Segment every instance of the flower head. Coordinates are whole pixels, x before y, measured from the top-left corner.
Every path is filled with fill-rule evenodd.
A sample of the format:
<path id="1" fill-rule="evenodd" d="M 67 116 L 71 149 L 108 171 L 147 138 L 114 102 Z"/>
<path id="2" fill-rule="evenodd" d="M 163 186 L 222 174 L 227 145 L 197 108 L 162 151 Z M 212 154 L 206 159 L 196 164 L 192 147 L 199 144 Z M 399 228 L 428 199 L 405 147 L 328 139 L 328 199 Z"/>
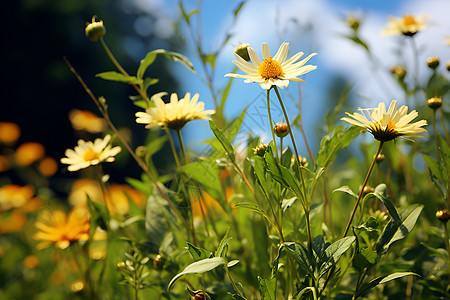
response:
<path id="1" fill-rule="evenodd" d="M 99 133 L 104 131 L 107 127 L 106 121 L 102 118 L 99 117 L 93 113 L 89 111 L 85 111 L 76 109 L 72 109 L 69 114 L 69 118 L 72 125 L 75 130 L 83 130 L 92 133 Z"/>
<path id="2" fill-rule="evenodd" d="M 171 129 L 175 130 L 179 130 L 184 127 L 184 125 L 190 121 L 198 119 L 205 120 L 210 120 L 209 115 L 216 112 L 213 110 L 204 110 L 204 102 L 198 101 L 199 97 L 199 94 L 195 94 L 191 100 L 190 93 L 186 93 L 185 97 L 180 100 L 179 101 L 176 93 L 172 93 L 170 99 L 170 103 L 164 103 L 161 97 L 168 94 L 163 92 L 155 95 L 151 98 L 156 107 L 148 108 L 146 112 L 140 112 L 136 113 L 136 122 L 142 124 L 146 124 L 146 128 L 150 128 L 160 126 L 166 126 Z"/>
<path id="3" fill-rule="evenodd" d="M 69 164 L 68 169 L 70 171 L 76 171 L 80 169 L 86 168 L 92 165 L 96 165 L 104 161 L 108 162 L 112 162 L 115 160 L 115 156 L 121 151 L 121 147 L 117 146 L 113 148 L 109 143 L 111 139 L 111 135 L 106 135 L 104 139 L 97 138 L 94 142 L 87 142 L 80 139 L 77 146 L 73 149 L 67 149 L 64 155 L 68 156 L 61 159 L 61 163 Z"/>
<path id="4" fill-rule="evenodd" d="M 340 119 L 350 124 L 365 128 L 378 140 L 383 142 L 392 140 L 398 137 L 423 137 L 419 134 L 426 131 L 426 130 L 420 127 L 427 125 L 426 119 L 413 123 L 409 123 L 419 115 L 415 110 L 408 113 L 408 106 L 403 106 L 397 111 L 397 101 L 393 99 L 387 112 L 384 102 L 379 103 L 378 108 L 364 109 L 357 109 L 363 112 L 362 114 L 358 113 L 351 114 L 349 113 L 345 113 L 350 117 L 345 117 Z M 364 111 L 367 111 L 370 110 L 370 120 L 365 116 Z"/>
<path id="5" fill-rule="evenodd" d="M 42 213 L 35 225 L 40 230 L 34 235 L 34 239 L 42 241 L 37 246 L 38 249 L 48 248 L 53 242 L 58 248 L 63 249 L 67 248 L 71 242 L 83 240 L 87 240 L 89 237 L 90 224 L 89 222 L 90 218 L 89 209 L 82 207 L 74 207 L 66 217 L 66 213 L 60 210 L 56 210 L 52 212 L 47 210 Z"/>
<path id="6" fill-rule="evenodd" d="M 416 34 L 417 32 L 426 28 L 426 24 L 425 22 L 428 18 L 428 16 L 424 15 L 417 16 L 415 17 L 411 15 L 406 15 L 402 18 L 388 17 L 389 22 L 382 32 L 383 35 L 397 35 L 412 36 Z"/>
<path id="7" fill-rule="evenodd" d="M 263 61 L 261 62 L 258 56 L 253 48 L 247 46 L 247 50 L 252 63 L 245 61 L 242 57 L 235 53 L 234 54 L 237 60 L 232 62 L 239 68 L 248 74 L 244 75 L 231 73 L 224 75 L 229 77 L 244 78 L 246 83 L 253 82 L 259 83 L 263 89 L 269 89 L 274 85 L 278 86 L 281 88 L 287 87 L 290 81 L 301 82 L 305 82 L 297 77 L 316 69 L 318 66 L 308 65 L 304 64 L 313 56 L 317 53 L 313 53 L 301 61 L 297 62 L 304 53 L 300 52 L 286 60 L 289 48 L 289 43 L 283 43 L 280 47 L 276 54 L 272 57 L 267 44 L 263 42 L 262 47 Z"/>
<path id="8" fill-rule="evenodd" d="M 104 25 L 102 20 L 100 21 L 96 21 L 97 17 L 93 15 L 92 20 L 92 22 L 87 24 L 86 28 L 85 29 L 85 33 L 89 40 L 95 42 L 101 39 L 106 33 L 106 29 Z"/>

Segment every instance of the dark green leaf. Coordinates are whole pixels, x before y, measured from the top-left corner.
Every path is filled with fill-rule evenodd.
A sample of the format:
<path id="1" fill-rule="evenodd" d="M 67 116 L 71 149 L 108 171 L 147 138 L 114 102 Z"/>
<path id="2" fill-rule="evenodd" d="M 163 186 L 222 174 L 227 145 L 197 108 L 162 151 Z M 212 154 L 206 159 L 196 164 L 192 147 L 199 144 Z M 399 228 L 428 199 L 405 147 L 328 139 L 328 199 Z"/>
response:
<path id="1" fill-rule="evenodd" d="M 354 259 L 352 263 L 354 268 L 361 272 L 362 271 L 366 268 L 373 266 L 376 262 L 378 255 L 376 251 L 365 248 L 363 248 L 357 253 L 356 254 Z"/>
<path id="2" fill-rule="evenodd" d="M 419 276 L 418 274 L 410 272 L 399 272 L 388 275 L 382 276 L 381 276 L 361 286 L 355 294 L 355 298 L 357 298 L 370 289 L 374 288 L 375 287 L 380 284 L 383 284 L 390 281 L 410 275 Z"/>
<path id="3" fill-rule="evenodd" d="M 333 191 L 333 193 L 338 191 L 347 193 L 348 194 L 352 196 L 356 199 L 358 198 L 358 194 L 357 196 L 350 188 L 351 187 L 346 186 L 343 186 L 339 188 L 338 188 Z"/>
<path id="4" fill-rule="evenodd" d="M 214 122 L 210 121 L 209 120 L 210 127 L 214 134 L 221 144 L 225 150 L 227 154 L 228 155 L 234 158 L 234 150 L 232 146 L 230 141 L 228 140 L 220 129 L 218 129 Z"/>
<path id="5" fill-rule="evenodd" d="M 144 59 L 141 60 L 140 65 L 137 71 L 137 78 L 142 80 L 145 73 L 148 67 L 153 63 L 156 58 L 157 54 L 161 54 L 165 56 L 167 58 L 176 62 L 179 62 L 194 73 L 197 74 L 193 66 L 192 62 L 190 62 L 188 58 L 181 54 L 176 52 L 169 52 L 163 49 L 158 49 L 150 52 L 146 55 Z"/>
<path id="6" fill-rule="evenodd" d="M 355 240 L 355 239 L 354 235 L 350 237 L 345 237 L 335 242 L 329 246 L 325 249 L 325 253 L 327 258 L 332 261 L 333 264 L 337 263 L 337 262 L 342 255 L 343 254 L 347 251 Z"/>
<path id="7" fill-rule="evenodd" d="M 260 291 L 262 300 L 275 300 L 276 298 L 275 292 L 276 288 L 276 283 L 277 279 L 275 278 L 268 279 L 264 279 L 258 276 L 259 286 Z"/>
<path id="8" fill-rule="evenodd" d="M 395 221 L 400 222 L 401 222 L 400 216 L 399 216 L 397 211 L 390 200 L 386 193 L 386 186 L 385 184 L 381 184 L 376 187 L 374 192 L 373 193 L 379 200 L 383 202 L 383 203 L 387 209 L 390 215 Z"/>
<path id="9" fill-rule="evenodd" d="M 289 243 L 285 243 L 283 244 L 285 248 L 289 252 L 293 255 L 292 256 L 302 271 L 307 273 L 312 276 L 314 275 L 313 268 L 313 262 L 310 254 L 306 247 L 299 243 L 293 242 Z"/>
<path id="10" fill-rule="evenodd" d="M 228 228 L 225 234 L 220 242 L 217 251 L 216 249 L 215 256 L 218 257 L 225 257 L 227 253 L 228 247 L 228 245 L 229 241 L 233 238 L 229 237 L 228 238 L 229 230 L 231 228 Z"/>
<path id="11" fill-rule="evenodd" d="M 211 258 L 212 254 L 213 253 L 200 247 L 197 247 L 192 244 L 188 242 L 186 242 L 187 244 L 187 249 L 195 261 L 201 260 L 207 258 Z"/>
<path id="12" fill-rule="evenodd" d="M 438 162 L 435 159 L 428 155 L 424 154 L 422 154 L 423 157 L 428 167 L 429 172 L 431 179 L 435 186 L 436 186 L 443 196 L 445 196 L 445 189 L 444 184 L 445 184 L 443 171 L 442 172 Z"/>

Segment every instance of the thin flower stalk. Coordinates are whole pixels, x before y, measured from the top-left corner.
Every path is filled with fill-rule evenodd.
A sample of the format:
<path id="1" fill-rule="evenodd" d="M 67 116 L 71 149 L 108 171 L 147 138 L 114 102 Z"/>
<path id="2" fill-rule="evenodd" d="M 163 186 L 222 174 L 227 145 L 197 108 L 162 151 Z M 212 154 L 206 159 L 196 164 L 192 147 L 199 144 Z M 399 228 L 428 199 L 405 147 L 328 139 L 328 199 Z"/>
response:
<path id="1" fill-rule="evenodd" d="M 308 236 L 308 242 L 309 248 L 312 254 L 312 242 L 310 224 L 309 215 L 310 205 L 311 203 L 309 202 L 303 175 L 303 173 L 296 145 L 291 128 L 292 128 L 290 124 L 288 116 L 282 100 L 278 90 L 277 86 L 273 86 L 275 91 L 281 107 L 287 124 L 290 129 L 289 132 L 293 146 L 295 154 L 295 158 L 299 172 L 302 184 L 303 191 L 306 203 L 303 206 L 305 214 Z"/>
<path id="2" fill-rule="evenodd" d="M 129 75 L 126 71 L 120 64 L 112 53 L 102 37 L 101 36 L 100 41 L 106 53 L 113 63 L 123 75 L 129 77 Z M 146 93 L 143 92 L 141 88 L 139 88 L 136 84 L 132 83 L 130 83 L 133 87 L 145 101 L 148 107 L 150 106 L 150 102 L 148 97 Z"/>
<path id="3" fill-rule="evenodd" d="M 169 142 L 174 158 L 176 165 L 178 169 L 181 167 L 180 161 L 175 147 L 174 143 L 168 128 L 166 127 L 168 126 L 163 126 L 163 127 L 168 138 Z"/>
<path id="4" fill-rule="evenodd" d="M 266 95 L 267 93 L 267 105 L 269 122 L 269 126 L 271 129 L 272 136 L 272 140 L 274 144 L 274 148 L 277 149 L 276 141 L 275 137 L 275 133 L 273 128 L 272 125 L 273 120 L 272 119 L 270 105 L 270 89 L 268 89 Z M 275 151 L 277 161 L 278 161 L 279 163 L 280 159 L 278 155 L 278 151 Z"/>
<path id="5" fill-rule="evenodd" d="M 359 204 L 362 197 L 365 186 L 366 186 L 369 179 L 371 173 L 376 162 L 378 156 L 381 152 L 383 144 L 383 142 L 380 142 L 378 148 L 365 179 L 361 189 L 356 203 L 354 208 L 347 226 L 343 235 L 343 239 L 347 234 L 349 230 L 354 217 Z"/>

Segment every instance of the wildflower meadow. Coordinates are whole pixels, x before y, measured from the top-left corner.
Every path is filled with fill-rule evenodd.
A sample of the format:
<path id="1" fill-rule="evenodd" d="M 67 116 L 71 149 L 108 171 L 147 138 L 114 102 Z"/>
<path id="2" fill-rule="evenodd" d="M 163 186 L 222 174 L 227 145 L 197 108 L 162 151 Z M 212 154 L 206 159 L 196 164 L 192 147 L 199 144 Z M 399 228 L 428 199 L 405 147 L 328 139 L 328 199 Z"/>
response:
<path id="1" fill-rule="evenodd" d="M 102 16 L 102 11 L 78 24 L 96 55 L 108 61 L 109 69 L 95 70 L 95 77 L 85 76 L 71 57 L 62 55 L 61 61 L 80 97 L 89 100 L 94 109 L 86 111 L 73 102 L 67 118 L 79 137 L 57 157 L 48 156 L 46 146 L 32 140 L 22 141 L 21 134 L 34 128 L 20 126 L 13 120 L 0 120 L 0 299 L 380 299 L 450 299 L 450 248 L 447 222 L 450 218 L 450 80 L 450 62 L 447 57 L 430 56 L 425 60 L 421 58 L 429 49 L 417 40 L 440 21 L 429 15 L 384 16 L 385 24 L 377 29 L 382 38 L 397 43 L 402 52 L 412 53 L 390 66 L 379 64 L 392 54 L 372 51 L 368 37 L 361 33 L 364 15 L 348 15 L 341 19 L 347 33 L 342 36 L 352 50 L 364 53 L 368 67 L 391 81 L 396 88 L 395 98 L 377 98 L 368 103 L 360 93 L 351 98 L 353 82 L 341 82 L 340 93 L 330 93 L 325 112 L 319 116 L 320 131 L 306 121 L 308 115 L 317 114 L 319 97 L 312 89 L 304 96 L 301 90 L 309 85 L 308 76 L 321 70 L 320 49 L 298 49 L 296 41 L 246 43 L 234 40 L 232 34 L 216 32 L 225 37 L 216 50 L 203 49 L 200 18 L 202 7 L 188 8 L 180 1 L 176 7 L 179 17 L 178 23 L 193 41 L 192 57 L 169 48 L 151 48 L 129 69 L 124 68 L 108 39 L 115 31 Z M 160 62 L 180 69 L 202 82 L 207 92 L 190 89 L 168 76 L 158 77 Z M 255 130 L 255 116 L 233 89 L 245 90 L 253 98 L 259 97 L 258 108 L 264 125 Z M 113 101 L 97 92 L 96 86 L 126 86 L 129 96 Z M 215 63 L 231 42 L 234 50 L 224 73 Z M 248 3 L 243 0 L 229 15 L 237 23 Z M 118 101 L 132 103 L 133 113 L 125 110 L 112 114 Z M 450 53 L 450 36 L 442 35 L 439 45 Z M 117 121 L 126 119 L 134 124 L 129 128 L 117 127 Z M 139 140 L 132 135 L 135 128 L 145 131 L 145 137 Z M 125 162 L 138 170 L 138 175 L 125 167 Z M 123 171 L 119 179 L 114 170 L 120 166 Z M 200 140 L 196 146 L 189 142 L 193 136 Z"/>

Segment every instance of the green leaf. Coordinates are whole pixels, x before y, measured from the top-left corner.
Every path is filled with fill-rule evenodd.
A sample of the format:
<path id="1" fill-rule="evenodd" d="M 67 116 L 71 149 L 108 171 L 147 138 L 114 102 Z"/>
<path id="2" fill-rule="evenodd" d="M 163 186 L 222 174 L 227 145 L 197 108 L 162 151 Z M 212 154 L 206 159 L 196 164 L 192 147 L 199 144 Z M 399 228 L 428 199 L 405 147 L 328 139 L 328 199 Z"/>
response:
<path id="1" fill-rule="evenodd" d="M 195 261 L 201 260 L 207 258 L 211 258 L 212 254 L 213 253 L 209 251 L 200 247 L 197 247 L 190 243 L 191 242 L 186 242 L 187 244 L 187 249 Z"/>
<path id="2" fill-rule="evenodd" d="M 227 263 L 225 259 L 222 257 L 212 257 L 214 258 L 209 258 L 198 261 L 191 264 L 186 267 L 183 271 L 179 273 L 174 277 L 172 279 L 169 283 L 167 290 L 171 290 L 170 289 L 176 280 L 182 276 L 188 274 L 193 274 L 204 273 L 208 271 L 212 270 L 221 265 L 223 265 Z"/>
<path id="3" fill-rule="evenodd" d="M 441 169 L 438 162 L 435 159 L 428 155 L 424 154 L 422 154 L 423 158 L 427 165 L 429 171 L 430 177 L 433 183 L 438 189 L 445 198 L 444 175 L 442 171 L 441 173 Z"/>
<path id="4" fill-rule="evenodd" d="M 242 1 L 234 11 L 234 18 L 238 18 L 237 17 L 239 13 L 246 1 Z"/>
<path id="5" fill-rule="evenodd" d="M 157 188 L 153 188 L 153 192 L 149 197 L 147 201 L 145 221 L 145 227 L 146 233 L 148 240 L 154 243 L 159 246 L 163 241 L 165 236 L 169 230 L 169 224 L 176 224 L 176 219 L 167 203 L 166 199 L 163 198 Z M 166 188 L 162 184 L 158 183 L 159 187 L 170 199 L 174 197 L 174 193 L 170 191 Z"/>
<path id="6" fill-rule="evenodd" d="M 276 283 L 277 279 L 275 277 L 270 279 L 264 279 L 258 276 L 259 286 L 260 291 L 261 295 L 261 300 L 275 300 L 276 298 L 275 292 L 276 290 Z"/>
<path id="7" fill-rule="evenodd" d="M 356 35 L 350 36 L 343 36 L 346 38 L 361 46 L 365 49 L 370 53 L 370 51 L 368 45 L 363 41 L 355 34 Z"/>
<path id="8" fill-rule="evenodd" d="M 350 144 L 352 140 L 358 136 L 362 130 L 359 127 L 355 126 L 350 127 L 344 130 L 343 126 L 336 127 L 332 136 L 328 135 L 322 139 L 318 155 L 317 156 L 315 165 L 315 169 L 324 168 L 326 169 L 336 158 L 339 152 Z"/>
<path id="9" fill-rule="evenodd" d="M 220 242 L 215 254 L 216 257 L 225 257 L 227 253 L 228 247 L 228 245 L 229 241 L 233 238 L 228 238 L 229 230 L 231 228 L 228 228 L 225 234 Z"/>
<path id="10" fill-rule="evenodd" d="M 204 56 L 204 61 L 207 63 L 213 68 L 215 67 L 215 63 L 217 56 L 217 54 L 213 54 L 211 53 Z"/>
<path id="11" fill-rule="evenodd" d="M 375 189 L 373 193 L 373 195 L 377 197 L 380 201 L 382 201 L 385 206 L 387 209 L 390 215 L 395 221 L 400 222 L 401 222 L 400 216 L 399 216 L 397 211 L 390 200 L 386 193 L 386 185 L 384 184 L 379 184 Z"/>
<path id="12" fill-rule="evenodd" d="M 366 268 L 373 266 L 376 262 L 378 255 L 376 251 L 365 248 L 363 248 L 357 253 L 356 254 L 352 264 L 354 268 L 361 272 L 363 270 Z"/>
<path id="13" fill-rule="evenodd" d="M 289 189 L 294 192 L 297 197 L 303 199 L 303 195 L 300 189 L 300 185 L 294 177 L 290 170 L 283 166 L 277 163 L 273 155 L 271 147 L 269 147 L 264 156 L 268 168 L 270 172 L 274 179 L 285 187 Z"/>
<path id="14" fill-rule="evenodd" d="M 423 208 L 423 205 L 416 205 L 408 208 L 408 211 L 404 214 L 405 216 L 400 223 L 395 220 L 391 220 L 386 226 L 376 245 L 376 249 L 378 254 L 386 252 L 391 244 L 396 241 L 402 239 L 410 232 L 411 232 Z"/>
<path id="15" fill-rule="evenodd" d="M 335 242 L 326 248 L 325 251 L 326 256 L 333 264 L 337 263 L 337 262 L 342 255 L 347 251 L 355 240 L 355 236 L 351 236 L 349 237 L 345 237 Z"/>
<path id="16" fill-rule="evenodd" d="M 206 191 L 213 199 L 215 199 L 224 210 L 227 211 L 229 207 L 224 195 L 224 194 L 218 173 L 218 168 L 214 161 L 210 160 L 205 160 L 203 161 L 193 162 L 182 166 L 182 172 L 187 176 L 186 181 L 191 180 L 198 184 L 202 190 Z"/>
<path id="17" fill-rule="evenodd" d="M 287 242 L 283 244 L 286 250 L 287 249 L 292 255 L 292 256 L 299 266 L 302 271 L 307 273 L 312 276 L 314 276 L 313 265 L 312 259 L 310 254 L 306 247 L 299 243 L 295 242 Z"/>
<path id="18" fill-rule="evenodd" d="M 225 150 L 228 156 L 230 156 L 230 154 L 233 159 L 234 157 L 234 150 L 232 146 L 230 141 L 226 138 L 223 132 L 219 129 L 217 127 L 214 122 L 210 121 L 209 120 L 210 127 L 214 134 L 221 144 Z"/>
<path id="19" fill-rule="evenodd" d="M 179 62 L 194 73 L 197 74 L 197 73 L 193 67 L 193 65 L 188 58 L 181 54 L 176 52 L 169 52 L 163 49 L 158 49 L 152 51 L 148 53 L 147 54 L 144 59 L 142 59 L 138 68 L 137 73 L 137 78 L 141 80 L 142 80 L 145 73 L 147 69 L 155 60 L 157 55 L 160 54 L 164 55 L 167 58 L 176 62 Z"/>
<path id="20" fill-rule="evenodd" d="M 361 286 L 355 294 L 355 298 L 357 298 L 370 289 L 374 288 L 375 287 L 380 284 L 383 284 L 392 280 L 393 280 L 407 276 L 413 275 L 415 276 L 419 276 L 418 274 L 410 272 L 397 272 L 389 275 L 381 276 Z"/>
<path id="21" fill-rule="evenodd" d="M 221 98 L 219 107 L 218 112 L 221 115 L 223 115 L 223 111 L 226 101 L 228 97 L 231 86 L 233 81 L 233 77 L 229 77 L 227 84 L 225 88 L 222 93 L 222 97 Z M 235 71 L 237 68 L 236 66 Z"/>
<path id="22" fill-rule="evenodd" d="M 344 192 L 352 196 L 356 199 L 358 198 L 358 194 L 357 196 L 350 188 L 350 187 L 347 186 L 343 186 L 341 187 L 334 190 L 333 189 L 333 193 L 336 192 Z"/>
<path id="23" fill-rule="evenodd" d="M 259 214 L 260 214 L 264 217 L 274 226 L 273 222 L 271 220 L 265 212 L 265 211 L 256 205 L 251 203 L 239 203 L 234 206 L 235 208 L 240 207 L 248 209 L 258 213 Z"/>
<path id="24" fill-rule="evenodd" d="M 98 226 L 107 231 L 107 227 L 109 219 L 109 215 L 105 205 L 102 204 L 91 200 L 90 196 L 86 193 L 88 207 L 91 215 L 90 222 L 90 226 L 89 237 L 92 238 L 94 234 L 96 229 Z"/>
<path id="25" fill-rule="evenodd" d="M 120 82 L 124 82 L 132 84 L 139 84 L 139 80 L 136 77 L 132 76 L 126 76 L 120 73 L 113 71 L 108 71 L 110 72 L 105 72 L 97 74 L 96 75 L 96 76 L 105 80 Z"/>

